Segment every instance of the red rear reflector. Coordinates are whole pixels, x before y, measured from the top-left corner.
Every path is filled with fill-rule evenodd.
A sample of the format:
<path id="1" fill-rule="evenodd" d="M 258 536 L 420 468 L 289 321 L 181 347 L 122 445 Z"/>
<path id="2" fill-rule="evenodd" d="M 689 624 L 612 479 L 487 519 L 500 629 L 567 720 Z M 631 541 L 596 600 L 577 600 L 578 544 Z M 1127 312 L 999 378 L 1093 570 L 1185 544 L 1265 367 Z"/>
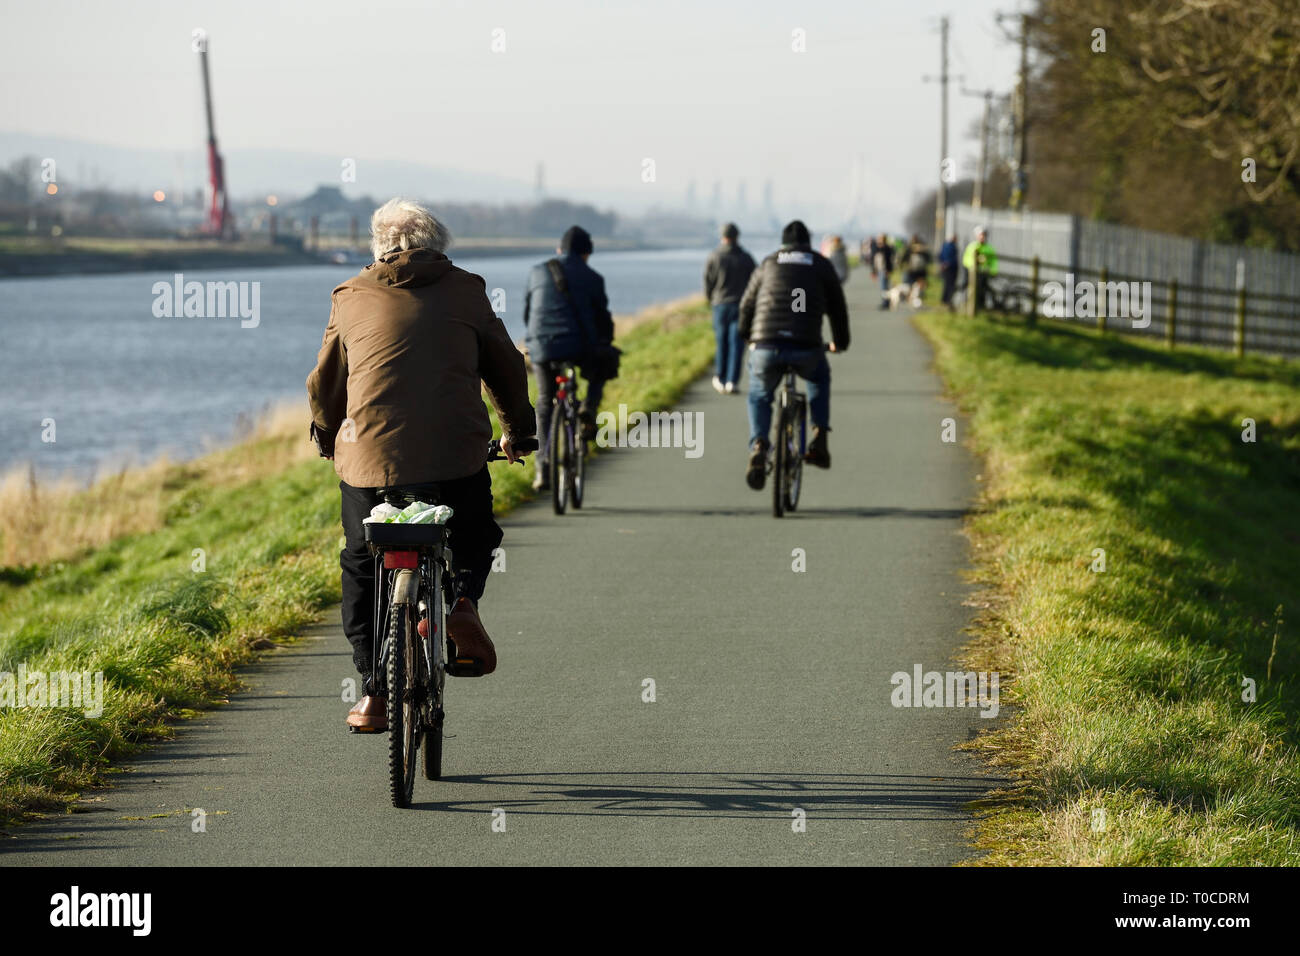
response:
<path id="1" fill-rule="evenodd" d="M 413 569 L 418 566 L 418 551 L 386 551 L 384 555 L 384 568 L 389 569 L 406 568 Z"/>
<path id="2" fill-rule="evenodd" d="M 555 378 L 555 382 L 558 384 L 563 384 L 566 380 L 566 376 L 557 375 Z"/>

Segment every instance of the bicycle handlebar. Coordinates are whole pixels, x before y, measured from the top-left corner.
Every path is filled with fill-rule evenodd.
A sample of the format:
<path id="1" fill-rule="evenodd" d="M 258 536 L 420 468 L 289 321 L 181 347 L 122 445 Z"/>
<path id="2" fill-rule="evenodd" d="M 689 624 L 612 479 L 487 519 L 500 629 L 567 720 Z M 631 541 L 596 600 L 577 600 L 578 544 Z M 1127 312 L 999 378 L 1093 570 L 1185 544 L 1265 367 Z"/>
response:
<path id="1" fill-rule="evenodd" d="M 517 456 L 517 463 L 522 464 L 522 458 L 532 452 L 537 452 L 540 443 L 536 437 L 521 439 L 515 446 L 514 450 Z M 487 462 L 505 460 L 505 456 L 500 453 L 500 439 L 494 439 L 489 442 L 487 452 Z"/>

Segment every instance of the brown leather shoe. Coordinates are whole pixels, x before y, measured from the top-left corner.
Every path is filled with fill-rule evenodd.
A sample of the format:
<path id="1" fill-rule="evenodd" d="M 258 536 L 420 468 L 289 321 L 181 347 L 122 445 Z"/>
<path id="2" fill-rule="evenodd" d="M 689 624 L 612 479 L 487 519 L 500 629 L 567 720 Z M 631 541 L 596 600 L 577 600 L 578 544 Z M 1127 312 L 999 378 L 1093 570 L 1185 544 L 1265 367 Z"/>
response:
<path id="1" fill-rule="evenodd" d="M 497 664 L 495 649 L 481 622 L 475 605 L 467 597 L 460 597 L 447 620 L 448 633 L 456 648 L 455 664 L 460 676 L 484 676 L 493 672 Z M 466 658 L 477 662 L 478 667 L 461 664 Z"/>
<path id="2" fill-rule="evenodd" d="M 346 721 L 350 731 L 354 733 L 374 733 L 383 732 L 388 729 L 386 713 L 386 697 L 371 695 L 364 697 L 350 710 Z"/>

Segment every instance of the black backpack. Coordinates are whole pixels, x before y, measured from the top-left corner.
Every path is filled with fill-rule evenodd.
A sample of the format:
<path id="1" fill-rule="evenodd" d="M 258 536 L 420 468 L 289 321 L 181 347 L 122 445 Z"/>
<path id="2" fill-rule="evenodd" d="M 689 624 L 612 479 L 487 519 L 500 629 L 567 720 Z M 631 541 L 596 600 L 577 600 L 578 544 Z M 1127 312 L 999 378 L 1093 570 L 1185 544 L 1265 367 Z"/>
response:
<path id="1" fill-rule="evenodd" d="M 567 302 L 582 332 L 583 337 L 587 344 L 586 353 L 579 364 L 584 377 L 609 380 L 618 378 L 621 350 L 609 343 L 594 343 L 592 330 L 588 329 L 582 315 L 573 300 L 561 262 L 557 257 L 547 260 L 546 265 L 556 289 Z"/>

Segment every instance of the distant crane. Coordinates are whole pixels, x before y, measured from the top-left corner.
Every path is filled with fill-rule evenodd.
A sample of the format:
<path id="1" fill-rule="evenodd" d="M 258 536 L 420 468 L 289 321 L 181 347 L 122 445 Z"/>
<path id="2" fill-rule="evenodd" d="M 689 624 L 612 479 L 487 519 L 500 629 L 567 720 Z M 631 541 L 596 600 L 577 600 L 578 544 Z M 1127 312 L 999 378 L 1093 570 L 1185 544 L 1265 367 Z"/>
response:
<path id="1" fill-rule="evenodd" d="M 235 239 L 234 219 L 231 215 L 224 176 L 224 164 L 217 147 L 209 74 L 207 45 L 199 52 L 201 64 L 208 136 L 208 156 L 210 201 L 205 232 L 223 239 Z"/>

